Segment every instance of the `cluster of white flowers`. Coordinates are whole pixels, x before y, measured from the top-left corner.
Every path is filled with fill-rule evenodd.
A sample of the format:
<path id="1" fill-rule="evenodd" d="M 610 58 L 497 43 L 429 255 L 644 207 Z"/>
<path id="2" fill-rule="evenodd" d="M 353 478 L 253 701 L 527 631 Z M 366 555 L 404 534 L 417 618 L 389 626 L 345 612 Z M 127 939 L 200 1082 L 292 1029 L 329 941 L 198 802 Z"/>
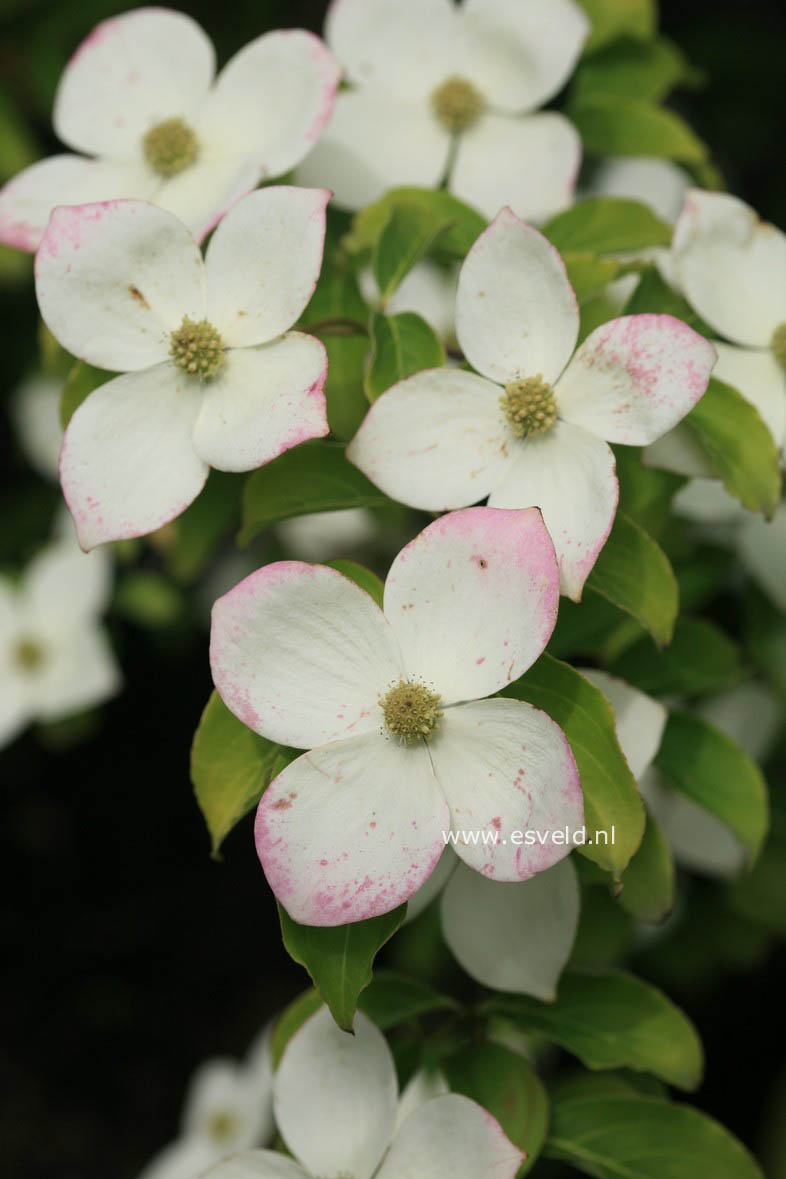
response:
<path id="1" fill-rule="evenodd" d="M 227 709 L 258 735 L 301 752 L 264 790 L 256 812 L 255 849 L 273 893 L 294 922 L 327 928 L 381 916 L 409 901 L 409 920 L 437 898 L 444 939 L 465 971 L 487 987 L 553 1000 L 577 932 L 580 890 L 567 838 L 584 826 L 584 801 L 575 756 L 562 729 L 545 712 L 502 693 L 541 657 L 557 622 L 561 595 L 578 602 L 615 522 L 620 491 L 612 445 L 644 448 L 647 463 L 692 477 L 674 501 L 677 513 L 720 528 L 776 604 L 786 610 L 786 507 L 769 523 L 729 499 L 681 423 L 705 394 L 713 372 L 755 406 L 781 452 L 786 450 L 786 238 L 733 196 L 690 189 L 687 175 L 661 160 L 608 160 L 595 174 L 593 192 L 641 198 L 674 229 L 672 248 L 657 252 L 660 271 L 720 339 L 712 341 L 672 314 L 622 314 L 587 332 L 563 257 L 536 226 L 573 202 L 581 158 L 580 136 L 563 114 L 541 110 L 570 78 L 590 28 L 576 0 L 332 0 L 323 41 L 301 30 L 267 33 L 243 48 L 216 77 L 212 44 L 188 15 L 146 7 L 99 24 L 67 65 L 55 99 L 54 130 L 73 152 L 35 163 L 0 191 L 0 241 L 35 253 L 35 287 L 42 320 L 63 350 L 108 375 L 74 411 L 61 437 L 57 379 L 37 376 L 19 389 L 13 413 L 31 462 L 51 479 L 59 451 L 59 480 L 83 553 L 67 535 L 32 561 L 20 585 L 0 582 L 0 743 L 29 721 L 55 718 L 108 698 L 120 680 L 98 619 L 108 599 L 107 543 L 147 535 L 176 519 L 200 494 L 211 470 L 252 473 L 299 445 L 328 437 L 328 350 L 301 322 L 321 274 L 329 203 L 354 212 L 398 186 L 444 187 L 490 221 L 460 265 L 419 261 L 384 309 L 419 311 L 458 357 L 398 381 L 371 404 L 345 455 L 379 491 L 402 505 L 438 515 L 392 559 L 381 605 L 342 571 L 315 563 L 374 538 L 375 520 L 366 510 L 283 521 L 277 536 L 294 559 L 266 563 L 214 603 L 210 650 L 213 681 Z M 309 1176 L 395 1179 L 426 1172 L 435 1179 L 513 1178 L 523 1158 L 493 1118 L 463 1096 L 442 1094 L 400 1113 L 392 1056 L 380 1032 L 361 1014 L 349 1036 L 321 1009 L 293 1035 L 274 1078 L 265 1045 L 243 1065 L 215 1061 L 194 1078 L 179 1139 L 145 1172 L 145 1179 L 190 1179 L 215 1162 L 214 1179 L 305 1179 Z M 663 705 L 603 671 L 585 670 L 613 706 L 620 749 L 680 863 L 728 877 L 742 867 L 742 850 L 718 820 L 676 793 L 653 766 L 668 714 Z M 764 689 L 749 685 L 704 706 L 706 715 L 761 757 L 780 714 Z M 257 1148 L 272 1139 L 271 1108 L 290 1157 Z M 380 297 L 368 268 L 357 276 L 370 304 Z M 546 832 L 534 845 L 510 838 L 521 829 Z M 630 277 L 609 298 L 627 298 Z M 294 171 L 294 183 L 268 183 Z"/>

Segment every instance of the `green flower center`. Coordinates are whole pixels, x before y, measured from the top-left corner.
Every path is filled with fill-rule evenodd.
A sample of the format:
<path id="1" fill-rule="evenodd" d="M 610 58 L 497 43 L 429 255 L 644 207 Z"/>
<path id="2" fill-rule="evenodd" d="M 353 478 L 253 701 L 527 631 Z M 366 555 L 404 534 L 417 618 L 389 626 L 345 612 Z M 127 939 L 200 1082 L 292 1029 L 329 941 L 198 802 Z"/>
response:
<path id="1" fill-rule="evenodd" d="M 237 1118 L 231 1113 L 227 1111 L 217 1111 L 209 1118 L 207 1127 L 209 1136 L 216 1142 L 221 1143 L 229 1141 L 236 1134 L 238 1127 Z"/>
<path id="2" fill-rule="evenodd" d="M 224 363 L 225 359 L 224 344 L 215 327 L 206 320 L 196 322 L 185 316 L 180 327 L 171 333 L 170 355 L 175 363 L 187 374 L 201 380 L 210 379 L 216 375 Z"/>
<path id="3" fill-rule="evenodd" d="M 18 668 L 26 672 L 31 672 L 40 668 L 45 658 L 45 651 L 41 644 L 34 639 L 22 638 L 15 645 L 13 651 L 13 660 Z"/>
<path id="4" fill-rule="evenodd" d="M 448 131 L 452 133 L 465 131 L 474 123 L 484 110 L 486 104 L 484 96 L 471 82 L 459 76 L 451 76 L 434 91 L 431 97 L 432 108 L 438 119 Z"/>
<path id="5" fill-rule="evenodd" d="M 786 371 L 786 321 L 777 327 L 773 333 L 771 341 L 771 349 L 778 364 Z"/>
<path id="6" fill-rule="evenodd" d="M 149 130 L 143 138 L 143 150 L 145 158 L 150 167 L 159 175 L 167 178 L 176 175 L 194 163 L 198 156 L 199 146 L 195 133 L 181 118 L 175 117 L 163 121 Z"/>
<path id="7" fill-rule="evenodd" d="M 398 684 L 391 688 L 380 701 L 386 727 L 391 734 L 398 738 L 400 743 L 409 745 L 421 739 L 428 740 L 443 714 L 439 707 L 441 697 L 421 684 L 401 680 Z"/>
<path id="8" fill-rule="evenodd" d="M 511 382 L 505 386 L 505 394 L 500 398 L 500 403 L 515 435 L 519 438 L 534 434 L 547 432 L 553 425 L 557 416 L 556 406 L 553 388 L 538 375 Z"/>

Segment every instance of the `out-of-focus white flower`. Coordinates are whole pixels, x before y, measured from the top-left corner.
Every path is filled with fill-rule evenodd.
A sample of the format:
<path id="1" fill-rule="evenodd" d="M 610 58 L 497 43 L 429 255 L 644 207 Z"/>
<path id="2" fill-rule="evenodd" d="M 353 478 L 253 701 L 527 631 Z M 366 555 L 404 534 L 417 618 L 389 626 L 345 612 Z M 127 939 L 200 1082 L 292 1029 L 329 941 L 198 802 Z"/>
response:
<path id="1" fill-rule="evenodd" d="M 110 594 L 110 565 L 103 554 L 85 554 L 79 549 L 72 531 L 58 537 L 35 557 L 17 584 L 0 578 L 0 746 L 9 743 L 30 721 L 57 721 L 106 700 L 119 689 L 120 677 L 112 650 L 99 620 Z"/>
<path id="2" fill-rule="evenodd" d="M 459 7 L 449 0 L 334 0 L 328 12 L 324 35 L 345 68 L 350 88 L 339 91 L 332 117 L 321 140 L 299 171 L 300 182 L 328 185 L 340 205 L 354 210 L 378 198 L 387 189 L 404 184 L 436 187 L 447 173 L 448 187 L 458 197 L 491 217 L 505 204 L 527 219 L 542 219 L 570 203 L 580 163 L 581 143 L 573 124 L 556 112 L 531 113 L 555 95 L 569 78 L 590 27 L 585 14 L 573 0 L 479 0 L 467 0 Z"/>
<path id="3" fill-rule="evenodd" d="M 736 388 L 757 409 L 780 449 L 786 448 L 786 234 L 772 225 L 761 221 L 751 206 L 728 194 L 691 189 L 675 228 L 672 256 L 681 288 L 696 311 L 723 339 L 716 342 L 718 360 L 714 375 Z M 708 473 L 679 427 L 647 452 L 648 462 L 682 474 L 703 476 Z"/>
<path id="4" fill-rule="evenodd" d="M 447 346 L 451 348 L 456 346 L 455 325 L 455 310 L 456 292 L 459 269 L 457 265 L 443 266 L 427 258 L 417 263 L 407 274 L 397 289 L 387 301 L 386 312 L 392 314 L 410 311 L 418 314 L 433 328 Z M 368 303 L 375 306 L 379 300 L 379 292 L 370 266 L 361 270 L 358 275 L 361 292 Z"/>
<path id="5" fill-rule="evenodd" d="M 610 157 L 601 162 L 594 173 L 588 190 L 588 195 L 614 196 L 638 201 L 645 204 L 657 215 L 670 224 L 675 222 L 682 208 L 685 194 L 690 185 L 690 178 L 684 170 L 670 161 L 661 158 L 625 156 L 621 157 Z"/>
<path id="6" fill-rule="evenodd" d="M 423 371 L 392 386 L 373 404 L 346 454 L 375 484 L 398 501 L 428 511 L 452 510 L 488 497 L 489 507 L 511 508 L 538 506 L 554 543 L 559 563 L 562 593 L 577 600 L 612 527 L 619 495 L 611 442 L 640 446 L 655 440 L 685 416 L 705 392 L 716 355 L 710 342 L 670 315 L 634 315 L 611 320 L 593 331 L 578 348 L 579 308 L 560 255 L 542 235 L 504 208 L 472 247 L 460 271 L 456 308 L 457 335 L 464 354 L 478 373 L 445 367 Z"/>
<path id="7" fill-rule="evenodd" d="M 47 479 L 57 481 L 59 455 L 63 432 L 60 416 L 60 401 L 63 388 L 63 380 L 42 374 L 37 374 L 23 381 L 14 392 L 11 403 L 12 416 L 20 447 L 36 471 Z"/>
<path id="8" fill-rule="evenodd" d="M 776 606 L 786 612 L 786 502 L 781 503 L 771 520 L 766 520 L 761 514 L 748 511 L 735 499 L 726 492 L 719 480 L 701 478 L 692 480 L 678 491 L 673 501 L 675 513 L 693 521 L 702 528 L 713 541 L 735 549 L 742 564 Z"/>
<path id="9" fill-rule="evenodd" d="M 299 442 L 328 433 L 324 389 L 328 365 L 324 346 L 313 336 L 289 330 L 309 301 L 321 267 L 328 192 L 280 186 L 253 192 L 235 205 L 212 236 L 205 259 L 189 230 L 169 213 L 141 201 L 118 201 L 55 210 L 36 258 L 36 289 L 42 316 L 57 340 L 75 356 L 120 375 L 94 390 L 74 413 L 65 432 L 60 459 L 61 483 L 83 547 L 151 532 L 181 513 L 202 489 L 211 466 L 229 472 L 257 468 Z"/>
<path id="10" fill-rule="evenodd" d="M 180 1135 L 153 1159 L 143 1171 L 139 1179 L 198 1179 L 206 1169 L 237 1152 L 266 1144 L 273 1136 L 272 1095 L 273 1083 L 269 1036 L 266 1031 L 252 1046 L 244 1062 L 222 1057 L 203 1062 L 192 1077 L 186 1095 L 181 1120 Z"/>
<path id="11" fill-rule="evenodd" d="M 54 128 L 62 142 L 85 155 L 61 154 L 36 163 L 11 180 L 0 193 L 0 242 L 31 251 L 37 249 L 53 207 L 124 198 L 147 199 L 176 215 L 201 240 L 238 198 L 265 179 L 281 175 L 299 163 L 312 147 L 331 113 L 339 74 L 337 62 L 318 38 L 302 30 L 277 31 L 261 36 L 237 53 L 214 81 L 214 48 L 198 24 L 184 13 L 153 7 L 134 10 L 100 23 L 77 50 L 62 75 L 55 98 Z"/>
<path id="12" fill-rule="evenodd" d="M 402 1179 L 426 1174 L 430 1179 L 514 1179 L 524 1156 L 509 1140 L 495 1119 L 472 1100 L 455 1093 L 420 1101 L 415 1097 L 413 1110 L 398 1123 L 397 1081 L 393 1057 L 383 1036 L 362 1012 L 355 1015 L 354 1035 L 340 1030 L 325 1007 L 305 1021 L 288 1043 L 274 1079 L 274 1107 L 277 1126 L 293 1158 L 265 1150 L 236 1155 L 211 1170 L 209 1179 L 339 1179 L 343 1176 L 361 1179 Z"/>
<path id="13" fill-rule="evenodd" d="M 377 532 L 373 515 L 368 509 L 354 508 L 320 513 L 310 513 L 283 521 L 276 526 L 276 531 L 291 557 L 305 561 L 320 562 L 349 555 L 373 539 Z"/>

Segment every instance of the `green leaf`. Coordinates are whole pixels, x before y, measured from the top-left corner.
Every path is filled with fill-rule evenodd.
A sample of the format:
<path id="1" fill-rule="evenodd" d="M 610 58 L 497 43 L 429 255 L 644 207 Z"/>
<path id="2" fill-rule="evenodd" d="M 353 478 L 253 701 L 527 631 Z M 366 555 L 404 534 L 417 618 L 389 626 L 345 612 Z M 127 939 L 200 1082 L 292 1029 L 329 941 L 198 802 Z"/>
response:
<path id="1" fill-rule="evenodd" d="M 364 389 L 364 378 L 369 348 L 368 336 L 351 336 L 328 336 L 322 340 L 328 354 L 328 374 L 325 387 L 328 421 L 332 434 L 341 441 L 349 441 L 356 433 L 368 410 L 368 402 Z"/>
<path id="2" fill-rule="evenodd" d="M 642 526 L 655 538 L 673 521 L 671 506 L 674 495 L 686 481 L 684 477 L 670 472 L 644 466 L 641 461 L 641 449 L 616 444 L 614 450 L 619 488 L 619 502 L 618 511 Z"/>
<path id="3" fill-rule="evenodd" d="M 668 1083 L 687 1090 L 696 1088 L 701 1080 L 703 1061 L 701 1043 L 691 1022 L 662 992 L 629 974 L 615 971 L 604 973 L 566 972 L 560 982 L 556 1000 L 549 1004 L 527 996 L 498 994 L 482 1005 L 483 1012 L 505 1016 L 525 1030 L 537 1032 L 574 1054 L 590 1069 L 630 1068 L 634 1071 L 651 1073 Z"/>
<path id="4" fill-rule="evenodd" d="M 767 788 L 759 767 L 735 742 L 699 716 L 684 712 L 671 712 L 656 761 L 657 766 L 666 774 L 673 786 L 730 828 L 754 860 L 758 854 L 768 829 L 768 809 Z"/>
<path id="5" fill-rule="evenodd" d="M 677 582 L 668 559 L 658 545 L 640 525 L 618 512 L 611 532 L 587 581 L 587 586 L 630 615 L 651 633 L 657 643 L 669 643 L 673 633 L 679 605 Z"/>
<path id="6" fill-rule="evenodd" d="M 606 289 L 609 283 L 627 269 L 619 260 L 611 258 L 602 258 L 590 252 L 581 253 L 566 253 L 563 258 L 570 282 L 579 301 L 583 302 L 595 296 Z"/>
<path id="7" fill-rule="evenodd" d="M 216 550 L 223 540 L 237 528 L 240 514 L 240 502 L 244 481 L 242 475 L 212 470 L 201 493 L 176 520 L 172 521 L 163 534 L 159 533 L 157 539 L 159 549 L 163 554 L 167 570 L 172 577 L 181 582 L 190 583 L 198 578 L 215 554 Z"/>
<path id="8" fill-rule="evenodd" d="M 373 254 L 372 266 L 383 305 L 396 290 L 405 276 L 427 251 L 434 241 L 451 223 L 451 218 L 420 205 L 402 203 L 392 206 L 388 222 L 376 242 Z"/>
<path id="9" fill-rule="evenodd" d="M 707 159 L 707 148 L 680 117 L 643 99 L 627 99 L 622 103 L 616 95 L 594 94 L 570 105 L 567 113 L 579 130 L 588 156 L 627 155 L 644 155 L 662 157 L 688 164 L 700 163 Z"/>
<path id="10" fill-rule="evenodd" d="M 257 534 L 278 521 L 307 513 L 355 507 L 379 507 L 391 502 L 363 474 L 346 459 L 343 446 L 322 440 L 315 440 L 291 449 L 253 473 L 246 481 L 243 498 L 243 525 L 238 539 L 241 545 L 248 543 Z"/>
<path id="11" fill-rule="evenodd" d="M 126 573 L 119 578 L 114 592 L 113 607 L 121 615 L 146 628 L 166 628 L 183 619 L 187 611 L 187 604 L 182 592 L 157 571 L 137 569 Z"/>
<path id="12" fill-rule="evenodd" d="M 91 392 L 113 378 L 116 374 L 100 369 L 78 360 L 74 364 L 69 374 L 61 394 L 60 409 L 61 425 L 66 428 L 73 414 Z"/>
<path id="13" fill-rule="evenodd" d="M 723 482 L 727 491 L 750 510 L 763 512 L 771 518 L 780 502 L 781 480 L 776 443 L 754 406 L 734 388 L 713 377 L 710 381 L 707 391 L 682 424 Z"/>
<path id="14" fill-rule="evenodd" d="M 383 1032 L 424 1015 L 436 1012 L 457 1012 L 461 1007 L 455 1000 L 439 993 L 424 982 L 390 971 L 379 971 L 359 998 L 358 1006 Z"/>
<path id="15" fill-rule="evenodd" d="M 214 856 L 228 833 L 256 804 L 278 768 L 277 763 L 282 751 L 281 747 L 256 734 L 233 715 L 214 690 L 203 713 L 193 741 L 191 753 L 191 778 L 198 803 L 206 822 L 211 839 L 211 851 Z"/>
<path id="16" fill-rule="evenodd" d="M 347 559 L 342 558 L 325 562 L 329 566 L 343 574 L 362 588 L 370 595 L 381 609 L 383 605 L 384 584 L 377 574 L 360 563 Z"/>
<path id="17" fill-rule="evenodd" d="M 652 814 L 648 812 L 645 833 L 641 845 L 623 874 L 619 901 L 623 908 L 638 920 L 647 923 L 659 923 L 672 911 L 675 900 L 675 868 L 670 848 L 660 827 Z"/>
<path id="18" fill-rule="evenodd" d="M 682 320 L 696 331 L 710 338 L 714 337 L 715 333 L 698 315 L 683 296 L 677 293 L 666 283 L 655 264 L 645 267 L 638 285 L 633 292 L 624 309 L 624 315 L 648 313 L 659 314 L 669 314 Z"/>
<path id="19" fill-rule="evenodd" d="M 681 617 L 677 620 L 672 641 L 668 647 L 658 650 L 646 636 L 629 647 L 611 666 L 610 671 L 652 695 L 682 694 L 691 695 L 719 691 L 738 682 L 743 673 L 739 648 L 716 626 L 707 620 Z"/>
<path id="20" fill-rule="evenodd" d="M 646 99 L 657 103 L 678 85 L 696 85 L 702 75 L 691 67 L 682 51 L 666 38 L 660 37 L 652 41 L 644 42 L 627 39 L 611 44 L 582 62 L 574 78 L 571 93 L 571 100 L 579 101 L 598 94 L 611 94 L 623 99 Z"/>
<path id="21" fill-rule="evenodd" d="M 365 389 L 368 399 L 373 402 L 385 391 L 399 381 L 420 371 L 443 366 L 446 359 L 445 349 L 439 337 L 429 324 L 414 312 L 404 312 L 391 316 L 375 313 L 372 317 L 370 331 L 372 346 L 365 377 Z"/>
<path id="22" fill-rule="evenodd" d="M 642 840 L 645 823 L 644 807 L 634 779 L 618 743 L 612 710 L 603 693 L 570 666 L 544 654 L 525 675 L 505 689 L 502 694 L 526 701 L 546 712 L 563 730 L 577 762 L 584 799 L 585 821 L 588 843 L 577 848 L 581 853 L 618 877 L 628 864 Z M 607 831 L 609 841 L 606 845 L 594 836 L 599 831 Z"/>
<path id="23" fill-rule="evenodd" d="M 403 904 L 391 912 L 368 920 L 336 927 L 315 927 L 297 924 L 279 904 L 278 908 L 284 945 L 293 960 L 306 969 L 322 999 L 328 1006 L 336 1022 L 343 1030 L 351 1031 L 359 995 L 372 981 L 372 965 L 377 952 L 399 927 L 405 918 L 407 905 Z"/>
<path id="24" fill-rule="evenodd" d="M 591 197 L 577 202 L 568 209 L 554 216 L 542 226 L 542 233 L 562 252 L 590 252 L 598 254 L 611 254 L 670 244 L 672 229 L 653 213 L 649 207 L 638 201 L 614 197 Z"/>
<path id="25" fill-rule="evenodd" d="M 553 1098 L 550 1130 L 545 1152 L 548 1157 L 568 1163 L 595 1179 L 695 1179 L 698 1170 L 715 1179 L 763 1179 L 757 1164 L 742 1145 L 717 1122 L 692 1107 L 641 1094 L 606 1095 L 602 1092 L 595 1096 L 588 1090 L 585 1094 L 562 1097 L 557 1093 Z"/>
<path id="26" fill-rule="evenodd" d="M 438 244 L 440 253 L 459 258 L 464 258 L 474 242 L 487 226 L 486 218 L 443 189 L 423 189 L 415 187 L 399 187 L 391 190 L 380 199 L 359 212 L 354 218 L 350 232 L 343 239 L 343 246 L 350 254 L 357 255 L 373 250 L 389 222 L 393 208 L 402 206 L 419 210 L 430 217 L 435 226 L 441 223 L 446 226 L 439 235 Z"/>
<path id="27" fill-rule="evenodd" d="M 638 39 L 647 39 L 654 36 L 657 28 L 657 11 L 655 0 L 578 0 L 590 19 L 591 31 L 584 48 L 584 54 L 591 54 L 603 46 L 621 37 L 630 37 Z"/>
<path id="28" fill-rule="evenodd" d="M 488 1041 L 469 1045 L 441 1063 L 452 1090 L 471 1098 L 496 1118 L 507 1136 L 527 1157 L 519 1176 L 531 1169 L 542 1149 L 547 1132 L 549 1104 L 546 1090 L 529 1062 L 522 1056 L 498 1043 Z"/>
<path id="29" fill-rule="evenodd" d="M 284 1010 L 276 1021 L 272 1032 L 270 1045 L 273 1070 L 277 1069 L 287 1045 L 292 1037 L 312 1014 L 316 1012 L 322 1005 L 322 1000 L 316 988 L 310 988 L 301 994 Z"/>

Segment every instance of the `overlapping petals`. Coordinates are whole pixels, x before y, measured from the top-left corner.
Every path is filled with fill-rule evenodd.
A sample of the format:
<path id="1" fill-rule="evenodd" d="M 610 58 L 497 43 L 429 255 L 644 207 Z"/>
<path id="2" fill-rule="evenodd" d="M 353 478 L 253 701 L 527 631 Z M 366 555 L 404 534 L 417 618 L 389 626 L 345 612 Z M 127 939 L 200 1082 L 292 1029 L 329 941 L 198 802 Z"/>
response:
<path id="1" fill-rule="evenodd" d="M 212 45 L 200 27 L 186 14 L 159 8 L 141 8 L 100 23 L 78 49 L 63 73 L 55 100 L 54 127 L 62 142 L 84 155 L 60 155 L 34 165 L 9 182 L 0 194 L 0 241 L 27 250 L 37 249 L 53 207 L 127 198 L 149 200 L 179 217 L 201 240 L 233 203 L 263 180 L 289 171 L 310 151 L 332 111 L 340 67 L 318 37 L 300 30 L 277 31 L 261 36 L 235 55 L 214 82 L 215 58 Z M 144 139 L 152 129 L 175 119 L 183 122 L 195 138 L 194 160 L 168 176 L 156 171 L 144 151 Z"/>
<path id="2" fill-rule="evenodd" d="M 522 675 L 544 648 L 556 620 L 558 577 L 553 548 L 538 512 L 468 509 L 436 520 L 396 557 L 386 583 L 383 613 L 366 593 L 333 570 L 288 562 L 263 567 L 214 605 L 210 655 L 214 681 L 224 701 L 244 723 L 272 739 L 312 749 L 286 768 L 264 793 L 256 818 L 257 850 L 272 889 L 296 921 L 332 926 L 389 911 L 418 890 L 436 866 L 450 831 L 472 830 L 482 846 L 460 838 L 456 852 L 490 879 L 523 880 L 548 867 L 570 850 L 550 840 L 532 848 L 508 840 L 512 829 L 581 827 L 583 810 L 575 762 L 562 732 L 546 715 L 518 700 L 480 700 Z M 443 715 L 427 743 L 399 744 L 380 706 L 387 692 L 403 680 L 438 695 Z"/>
<path id="3" fill-rule="evenodd" d="M 347 452 L 349 458 L 387 493 L 413 506 L 435 511 L 488 497 L 490 506 L 513 508 L 538 505 L 554 542 L 560 567 L 562 592 L 577 600 L 610 530 L 619 498 L 613 456 L 607 442 L 641 445 L 654 441 L 684 417 L 704 393 L 716 356 L 712 345 L 679 320 L 667 315 L 638 315 L 613 320 L 596 329 L 574 353 L 579 328 L 576 299 L 557 251 L 537 232 L 505 208 L 473 246 L 460 273 L 456 310 L 457 336 L 465 355 L 482 376 L 447 369 L 427 371 L 398 383 L 375 402 Z M 514 430 L 504 402 L 510 390 L 531 381 L 553 399 L 555 422 L 520 432 Z"/>
<path id="4" fill-rule="evenodd" d="M 143 201 L 117 201 L 55 210 L 36 258 L 36 288 L 42 316 L 57 339 L 71 352 L 91 364 L 124 374 L 99 387 L 75 412 L 64 437 L 60 461 L 61 483 L 84 548 L 113 539 L 144 534 L 177 516 L 199 494 L 211 466 L 232 472 L 254 469 L 301 441 L 328 433 L 325 404 L 326 353 L 316 338 L 287 330 L 296 321 L 313 293 L 321 265 L 328 192 L 274 186 L 245 197 L 227 216 L 211 240 L 205 260 L 187 228 L 172 215 Z M 173 352 L 173 336 L 187 320 L 216 332 L 221 350 L 216 370 L 203 379 L 178 364 Z"/>

